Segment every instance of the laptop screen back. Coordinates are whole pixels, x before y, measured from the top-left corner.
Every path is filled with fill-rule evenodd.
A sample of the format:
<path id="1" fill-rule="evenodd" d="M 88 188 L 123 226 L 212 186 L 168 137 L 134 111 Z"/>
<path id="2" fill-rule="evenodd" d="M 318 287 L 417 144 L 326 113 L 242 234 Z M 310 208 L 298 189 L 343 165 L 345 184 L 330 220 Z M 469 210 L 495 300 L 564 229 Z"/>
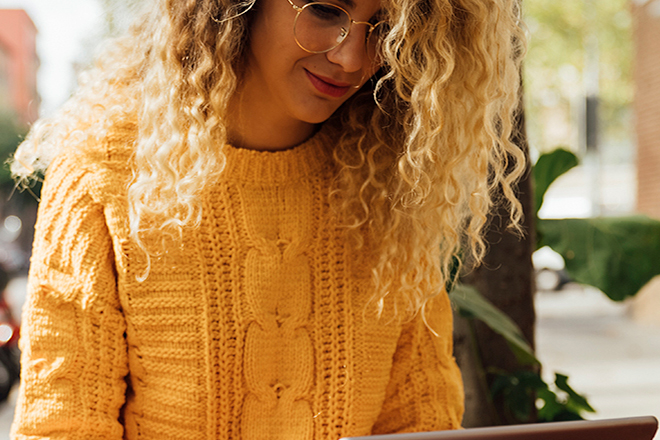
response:
<path id="1" fill-rule="evenodd" d="M 658 428 L 658 422 L 656 418 L 651 416 L 641 417 L 587 421 L 560 422 L 467 429 L 463 430 L 381 435 L 362 437 L 351 437 L 342 440 L 652 440 Z"/>

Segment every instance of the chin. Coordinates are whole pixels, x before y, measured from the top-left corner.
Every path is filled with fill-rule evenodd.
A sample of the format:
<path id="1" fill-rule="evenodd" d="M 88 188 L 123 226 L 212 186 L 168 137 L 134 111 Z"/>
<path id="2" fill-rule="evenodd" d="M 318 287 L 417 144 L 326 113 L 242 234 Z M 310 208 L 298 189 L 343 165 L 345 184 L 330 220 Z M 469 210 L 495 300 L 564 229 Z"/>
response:
<path id="1" fill-rule="evenodd" d="M 305 122 L 312 124 L 321 124 L 328 120 L 332 115 L 334 112 L 333 113 L 326 115 L 317 117 L 309 118 Z"/>
<path id="2" fill-rule="evenodd" d="M 305 111 L 301 111 L 299 115 L 299 120 L 306 123 L 313 124 L 320 124 L 326 121 L 337 111 L 338 107 L 330 110 L 320 110 L 318 109 Z"/>
<path id="3" fill-rule="evenodd" d="M 302 122 L 310 124 L 319 124 L 331 119 L 332 115 L 354 94 L 349 92 L 348 96 L 343 97 L 343 99 L 337 99 L 321 97 L 317 95 L 309 94 L 296 97 L 288 103 L 292 116 Z"/>

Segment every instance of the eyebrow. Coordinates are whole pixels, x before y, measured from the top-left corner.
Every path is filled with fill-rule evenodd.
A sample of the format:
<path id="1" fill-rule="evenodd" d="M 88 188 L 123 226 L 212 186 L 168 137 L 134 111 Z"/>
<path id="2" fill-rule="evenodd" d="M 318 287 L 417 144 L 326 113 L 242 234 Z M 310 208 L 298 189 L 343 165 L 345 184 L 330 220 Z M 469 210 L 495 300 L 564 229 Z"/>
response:
<path id="1" fill-rule="evenodd" d="M 356 6 L 354 0 L 336 0 L 337 2 L 342 4 L 345 8 L 350 10 L 354 10 Z M 383 13 L 382 9 L 380 9 L 371 17 L 373 18 Z M 316 1 L 328 1 L 326 0 L 313 0 Z"/>
<path id="2" fill-rule="evenodd" d="M 348 8 L 354 9 L 355 7 L 355 2 L 352 0 L 336 0 L 340 3 L 341 3 Z"/>

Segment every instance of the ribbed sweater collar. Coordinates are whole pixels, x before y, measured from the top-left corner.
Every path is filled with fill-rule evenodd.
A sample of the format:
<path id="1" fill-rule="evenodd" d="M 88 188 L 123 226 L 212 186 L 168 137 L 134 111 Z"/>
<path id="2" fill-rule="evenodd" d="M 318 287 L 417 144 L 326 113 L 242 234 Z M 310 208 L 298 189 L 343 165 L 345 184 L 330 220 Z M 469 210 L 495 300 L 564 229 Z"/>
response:
<path id="1" fill-rule="evenodd" d="M 260 151 L 238 148 L 226 144 L 223 150 L 226 157 L 227 162 L 221 178 L 236 181 L 244 181 L 256 183 L 267 183 L 274 184 L 288 182 L 315 175 L 330 163 L 331 155 L 328 135 L 321 130 L 308 140 L 301 144 L 290 149 L 279 151 Z"/>

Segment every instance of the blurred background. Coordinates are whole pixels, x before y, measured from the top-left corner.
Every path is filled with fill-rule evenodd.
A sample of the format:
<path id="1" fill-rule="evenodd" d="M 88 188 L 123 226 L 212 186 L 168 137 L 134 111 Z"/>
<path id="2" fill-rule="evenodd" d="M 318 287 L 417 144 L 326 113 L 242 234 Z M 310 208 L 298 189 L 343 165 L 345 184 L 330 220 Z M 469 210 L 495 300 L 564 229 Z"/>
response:
<path id="1" fill-rule="evenodd" d="M 532 162 L 560 147 L 574 154 L 580 162 L 550 185 L 538 213 L 539 219 L 624 219 L 629 218 L 660 219 L 660 0 L 522 0 L 530 43 L 524 70 L 526 124 Z M 588 398 L 596 413 L 584 414 L 588 419 L 652 414 L 660 418 L 660 285 L 658 261 L 653 262 L 645 285 L 631 294 L 618 296 L 588 285 L 566 261 L 574 251 L 544 246 L 534 254 L 537 287 L 534 297 L 536 312 L 536 352 L 548 381 L 558 371 L 570 377 L 571 386 Z M 4 162 L 37 117 L 51 115 L 75 89 L 77 75 L 92 61 L 96 47 L 105 39 L 124 31 L 134 13 L 134 0 L 0 0 L 0 162 Z M 16 342 L 14 336 L 20 326 L 20 310 L 23 303 L 39 186 L 17 193 L 5 165 L 0 171 L 0 266 L 7 283 L 0 306 L 0 343 L 7 348 Z M 0 440 L 7 438 L 17 387 L 8 387 L 8 400 L 0 405 Z M 4 384 L 13 384 L 12 356 L 16 355 L 12 347 L 4 359 L 0 353 L 0 364 L 7 365 L 0 373 L 0 399 Z M 633 237 L 617 237 L 631 242 L 652 261 L 660 249 L 647 250 L 650 236 Z M 3 323 L 10 329 L 3 337 Z"/>

